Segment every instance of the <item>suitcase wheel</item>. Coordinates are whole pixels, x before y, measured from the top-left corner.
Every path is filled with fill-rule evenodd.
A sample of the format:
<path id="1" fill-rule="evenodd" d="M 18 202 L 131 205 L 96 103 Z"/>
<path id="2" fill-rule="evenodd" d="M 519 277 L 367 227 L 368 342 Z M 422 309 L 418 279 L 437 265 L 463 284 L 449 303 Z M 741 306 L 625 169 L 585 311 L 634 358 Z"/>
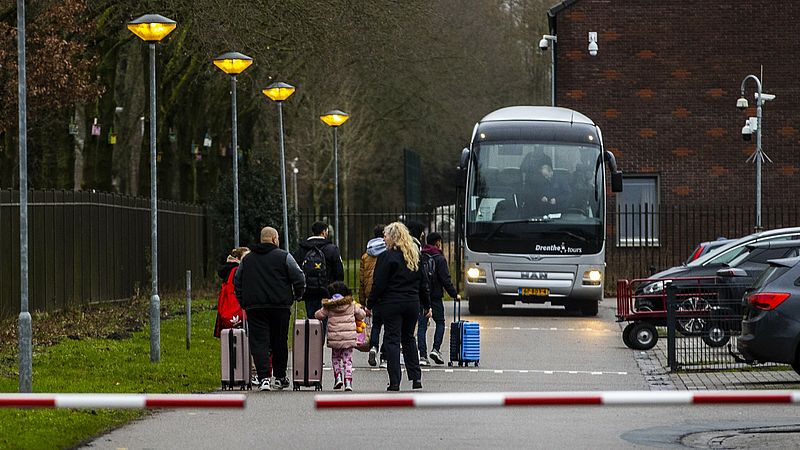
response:
<path id="1" fill-rule="evenodd" d="M 448 361 L 448 366 L 451 367 L 453 367 L 453 363 L 451 360 L 449 363 Z"/>
<path id="2" fill-rule="evenodd" d="M 315 384 L 315 391 L 322 391 L 322 383 L 320 382 Z"/>
<path id="3" fill-rule="evenodd" d="M 479 367 L 480 364 L 479 361 L 476 361 L 475 363 L 475 367 Z"/>
<path id="4" fill-rule="evenodd" d="M 294 383 L 293 386 L 293 390 L 295 391 L 299 391 L 300 389 L 300 385 L 298 383 Z"/>
<path id="5" fill-rule="evenodd" d="M 464 365 L 464 363 L 463 362 L 459 362 L 458 365 L 459 367 L 463 367 Z"/>

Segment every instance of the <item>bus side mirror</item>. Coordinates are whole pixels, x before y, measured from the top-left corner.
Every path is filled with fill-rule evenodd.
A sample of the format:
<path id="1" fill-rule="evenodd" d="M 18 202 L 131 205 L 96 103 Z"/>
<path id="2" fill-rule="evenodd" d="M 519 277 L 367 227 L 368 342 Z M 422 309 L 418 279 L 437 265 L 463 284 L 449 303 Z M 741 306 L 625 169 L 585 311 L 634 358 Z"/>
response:
<path id="1" fill-rule="evenodd" d="M 618 171 L 611 174 L 611 182 L 612 192 L 617 193 L 623 191 L 623 173 Z"/>
<path id="2" fill-rule="evenodd" d="M 470 151 L 468 148 L 464 148 L 461 153 L 461 155 L 458 168 L 462 170 L 466 170 L 467 168 L 470 155 Z"/>

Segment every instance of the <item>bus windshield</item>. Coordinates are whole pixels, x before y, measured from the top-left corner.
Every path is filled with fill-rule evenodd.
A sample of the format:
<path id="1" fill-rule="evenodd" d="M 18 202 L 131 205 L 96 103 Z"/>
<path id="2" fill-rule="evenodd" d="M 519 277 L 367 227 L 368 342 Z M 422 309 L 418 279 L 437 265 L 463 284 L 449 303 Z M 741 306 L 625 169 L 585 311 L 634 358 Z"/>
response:
<path id="1" fill-rule="evenodd" d="M 588 254 L 601 252 L 603 243 L 604 193 L 604 175 L 601 149 L 599 145 L 564 142 L 545 143 L 533 141 L 507 140 L 482 142 L 473 144 L 473 158 L 469 186 L 467 224 L 467 244 L 474 251 L 521 254 Z"/>

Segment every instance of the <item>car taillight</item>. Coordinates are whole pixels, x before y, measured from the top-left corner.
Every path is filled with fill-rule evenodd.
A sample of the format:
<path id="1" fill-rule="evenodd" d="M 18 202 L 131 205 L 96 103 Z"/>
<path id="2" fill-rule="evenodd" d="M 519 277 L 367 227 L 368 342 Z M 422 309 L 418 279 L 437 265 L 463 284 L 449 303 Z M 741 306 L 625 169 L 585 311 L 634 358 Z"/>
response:
<path id="1" fill-rule="evenodd" d="M 748 296 L 747 299 L 748 303 L 754 308 L 767 311 L 775 309 L 791 295 L 788 293 L 758 293 Z"/>
<path id="2" fill-rule="evenodd" d="M 692 256 L 690 261 L 693 261 L 700 257 L 704 249 L 704 246 L 702 245 L 701 244 Z"/>

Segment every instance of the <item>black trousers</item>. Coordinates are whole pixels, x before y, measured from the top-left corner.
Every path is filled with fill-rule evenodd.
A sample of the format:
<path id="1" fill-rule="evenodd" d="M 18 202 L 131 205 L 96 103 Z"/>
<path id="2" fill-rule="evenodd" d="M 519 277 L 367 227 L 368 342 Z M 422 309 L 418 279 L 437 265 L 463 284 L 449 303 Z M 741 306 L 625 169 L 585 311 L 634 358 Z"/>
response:
<path id="1" fill-rule="evenodd" d="M 422 375 L 419 363 L 419 356 L 414 333 L 418 320 L 420 306 L 418 302 L 407 302 L 403 303 L 390 303 L 381 305 L 377 308 L 384 325 L 384 343 L 390 386 L 400 386 L 402 375 L 400 360 L 401 344 L 409 380 L 421 380 Z"/>
<path id="2" fill-rule="evenodd" d="M 272 354 L 273 374 L 278 380 L 287 377 L 288 349 L 288 336 L 290 317 L 290 308 L 265 308 L 263 309 L 252 309 L 247 311 L 247 318 L 250 348 L 256 368 L 259 379 L 264 379 L 268 377 L 270 372 L 270 360 L 269 355 L 271 350 Z"/>

